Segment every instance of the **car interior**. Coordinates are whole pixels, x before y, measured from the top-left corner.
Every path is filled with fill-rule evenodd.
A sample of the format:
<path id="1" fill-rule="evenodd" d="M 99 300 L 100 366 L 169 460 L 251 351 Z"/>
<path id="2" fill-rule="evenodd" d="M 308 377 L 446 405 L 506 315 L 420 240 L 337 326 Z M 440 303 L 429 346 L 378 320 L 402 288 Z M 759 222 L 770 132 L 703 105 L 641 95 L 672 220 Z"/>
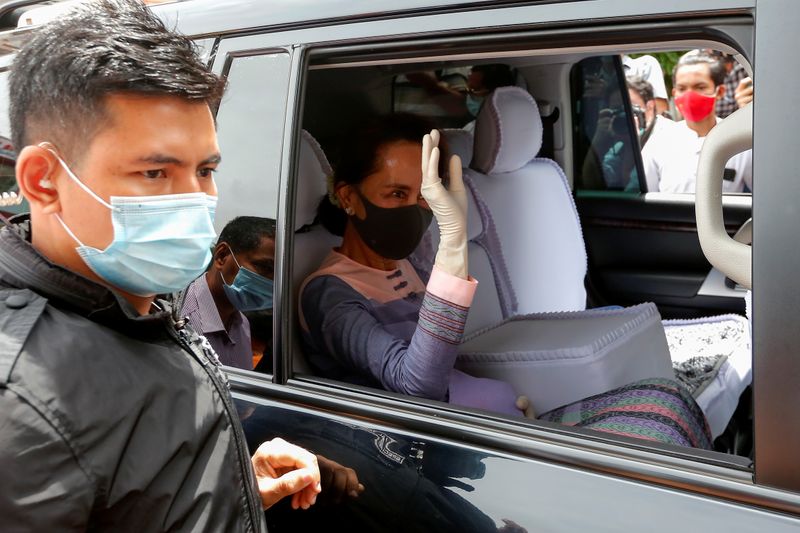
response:
<path id="1" fill-rule="evenodd" d="M 343 136 L 343 128 L 372 114 L 411 112 L 430 118 L 443 133 L 450 152 L 461 156 L 469 201 L 468 230 L 471 275 L 481 281 L 469 317 L 457 367 L 475 375 L 506 379 L 528 394 L 538 413 L 646 377 L 674 377 L 677 370 L 703 384 L 690 389 L 709 420 L 717 451 L 752 458 L 751 367 L 750 331 L 744 304 L 745 291 L 708 263 L 698 242 L 693 194 L 647 193 L 643 178 L 638 141 L 619 51 L 594 49 L 475 55 L 468 58 L 337 62 L 330 59 L 310 64 L 305 86 L 295 190 L 292 284 L 295 309 L 301 283 L 340 240 L 316 224 L 316 211 Z M 608 89 L 599 107 L 617 106 L 628 164 L 623 185 L 589 189 L 584 162 L 598 117 L 581 93 L 587 77 L 600 69 L 608 73 Z M 437 95 L 418 82 L 421 73 L 453 91 L 464 92 L 472 66 L 501 63 L 512 69 L 515 85 L 498 88 L 485 100 L 477 117 L 452 113 Z M 722 201 L 726 227 L 731 235 L 751 216 L 749 194 L 726 194 Z M 296 379 L 319 379 L 303 358 L 297 323 L 292 341 L 293 374 Z M 428 236 L 435 249 L 437 233 L 434 222 Z M 699 47 L 702 43 L 686 43 L 682 50 Z"/>

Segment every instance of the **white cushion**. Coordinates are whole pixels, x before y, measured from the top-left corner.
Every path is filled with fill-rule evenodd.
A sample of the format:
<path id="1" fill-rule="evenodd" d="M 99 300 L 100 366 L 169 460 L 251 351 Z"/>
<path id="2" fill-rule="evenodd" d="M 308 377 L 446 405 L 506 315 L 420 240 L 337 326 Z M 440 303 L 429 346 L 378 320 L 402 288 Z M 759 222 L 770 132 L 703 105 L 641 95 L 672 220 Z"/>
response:
<path id="1" fill-rule="evenodd" d="M 672 359 L 676 363 L 683 362 L 693 357 L 714 356 L 720 354 L 727 356 L 713 380 L 696 396 L 696 400 L 708 420 L 712 435 L 714 439 L 724 432 L 738 405 L 741 394 L 752 381 L 752 358 L 749 323 L 744 317 L 729 314 L 696 319 L 665 320 L 664 325 Z"/>
<path id="2" fill-rule="evenodd" d="M 524 90 L 517 87 L 503 87 L 495 89 L 481 108 L 476 120 L 473 153 L 471 167 L 485 174 L 500 174 L 519 169 L 535 158 L 541 148 L 543 132 L 542 121 L 536 104 L 531 95 Z"/>
<path id="3" fill-rule="evenodd" d="M 321 199 L 327 192 L 327 177 L 332 174 L 332 169 L 321 147 L 311 134 L 302 129 L 301 135 L 299 161 L 298 165 L 295 222 L 294 229 L 298 230 L 304 226 L 312 224 L 316 216 L 318 206 Z"/>
<path id="4" fill-rule="evenodd" d="M 674 378 L 668 346 L 658 312 L 654 304 L 648 303 L 622 309 L 606 310 L 589 310 L 571 313 L 549 313 L 515 317 L 468 336 L 460 346 L 456 367 L 470 375 L 504 380 L 512 384 L 518 394 L 524 394 L 529 398 L 537 414 L 542 414 L 555 408 L 647 378 Z"/>
<path id="5" fill-rule="evenodd" d="M 473 242 L 468 243 L 469 274 L 479 282 L 473 300 L 473 304 L 469 311 L 465 331 L 466 335 L 502 321 L 505 317 L 503 313 L 499 297 L 499 292 L 495 282 L 494 273 L 487 254 L 483 247 Z"/>

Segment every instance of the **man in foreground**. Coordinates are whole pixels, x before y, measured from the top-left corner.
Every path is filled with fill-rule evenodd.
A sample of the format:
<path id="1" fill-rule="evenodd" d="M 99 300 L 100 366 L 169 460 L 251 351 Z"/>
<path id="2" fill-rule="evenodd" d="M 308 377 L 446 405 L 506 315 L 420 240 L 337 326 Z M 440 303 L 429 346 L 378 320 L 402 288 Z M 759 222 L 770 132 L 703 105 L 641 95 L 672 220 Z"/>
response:
<path id="1" fill-rule="evenodd" d="M 262 509 L 291 494 L 293 507 L 307 508 L 315 502 L 321 480 L 314 455 L 279 439 L 261 445 L 251 460 L 226 382 L 211 348 L 177 315 L 170 301 L 153 296 L 181 290 L 204 271 L 211 257 L 216 190 L 212 175 L 220 159 L 210 107 L 222 96 L 224 83 L 201 64 L 189 40 L 173 33 L 136 0 L 97 0 L 87 3 L 72 14 L 42 28 L 16 57 L 10 78 L 11 118 L 15 146 L 21 147 L 16 168 L 17 183 L 31 206 L 30 217 L 17 218 L 0 231 L 0 515 L 3 530 L 60 531 L 258 531 L 265 528 Z"/>

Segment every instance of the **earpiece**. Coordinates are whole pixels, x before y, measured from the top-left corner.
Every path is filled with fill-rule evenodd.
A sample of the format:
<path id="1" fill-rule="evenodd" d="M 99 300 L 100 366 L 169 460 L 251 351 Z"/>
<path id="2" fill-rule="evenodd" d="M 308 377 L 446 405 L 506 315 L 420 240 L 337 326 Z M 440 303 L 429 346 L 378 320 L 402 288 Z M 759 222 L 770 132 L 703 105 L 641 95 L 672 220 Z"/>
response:
<path id="1" fill-rule="evenodd" d="M 52 189 L 53 187 L 51 180 L 48 178 L 44 178 L 40 180 L 39 185 L 41 188 L 46 189 Z"/>

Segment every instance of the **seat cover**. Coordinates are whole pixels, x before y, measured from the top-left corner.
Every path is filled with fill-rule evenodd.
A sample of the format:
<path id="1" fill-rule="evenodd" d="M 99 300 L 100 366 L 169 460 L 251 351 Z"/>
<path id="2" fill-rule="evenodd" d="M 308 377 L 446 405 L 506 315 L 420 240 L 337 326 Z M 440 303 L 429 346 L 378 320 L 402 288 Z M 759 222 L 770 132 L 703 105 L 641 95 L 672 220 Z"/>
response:
<path id="1" fill-rule="evenodd" d="M 566 176 L 554 161 L 535 157 L 542 143 L 542 125 L 537 105 L 529 94 L 517 87 L 503 87 L 494 91 L 477 117 L 472 168 L 467 174 L 488 208 L 499 236 L 509 277 L 518 304 L 516 311 L 521 314 L 558 311 L 584 310 L 586 302 L 584 283 L 587 269 L 587 259 L 579 217 Z"/>

